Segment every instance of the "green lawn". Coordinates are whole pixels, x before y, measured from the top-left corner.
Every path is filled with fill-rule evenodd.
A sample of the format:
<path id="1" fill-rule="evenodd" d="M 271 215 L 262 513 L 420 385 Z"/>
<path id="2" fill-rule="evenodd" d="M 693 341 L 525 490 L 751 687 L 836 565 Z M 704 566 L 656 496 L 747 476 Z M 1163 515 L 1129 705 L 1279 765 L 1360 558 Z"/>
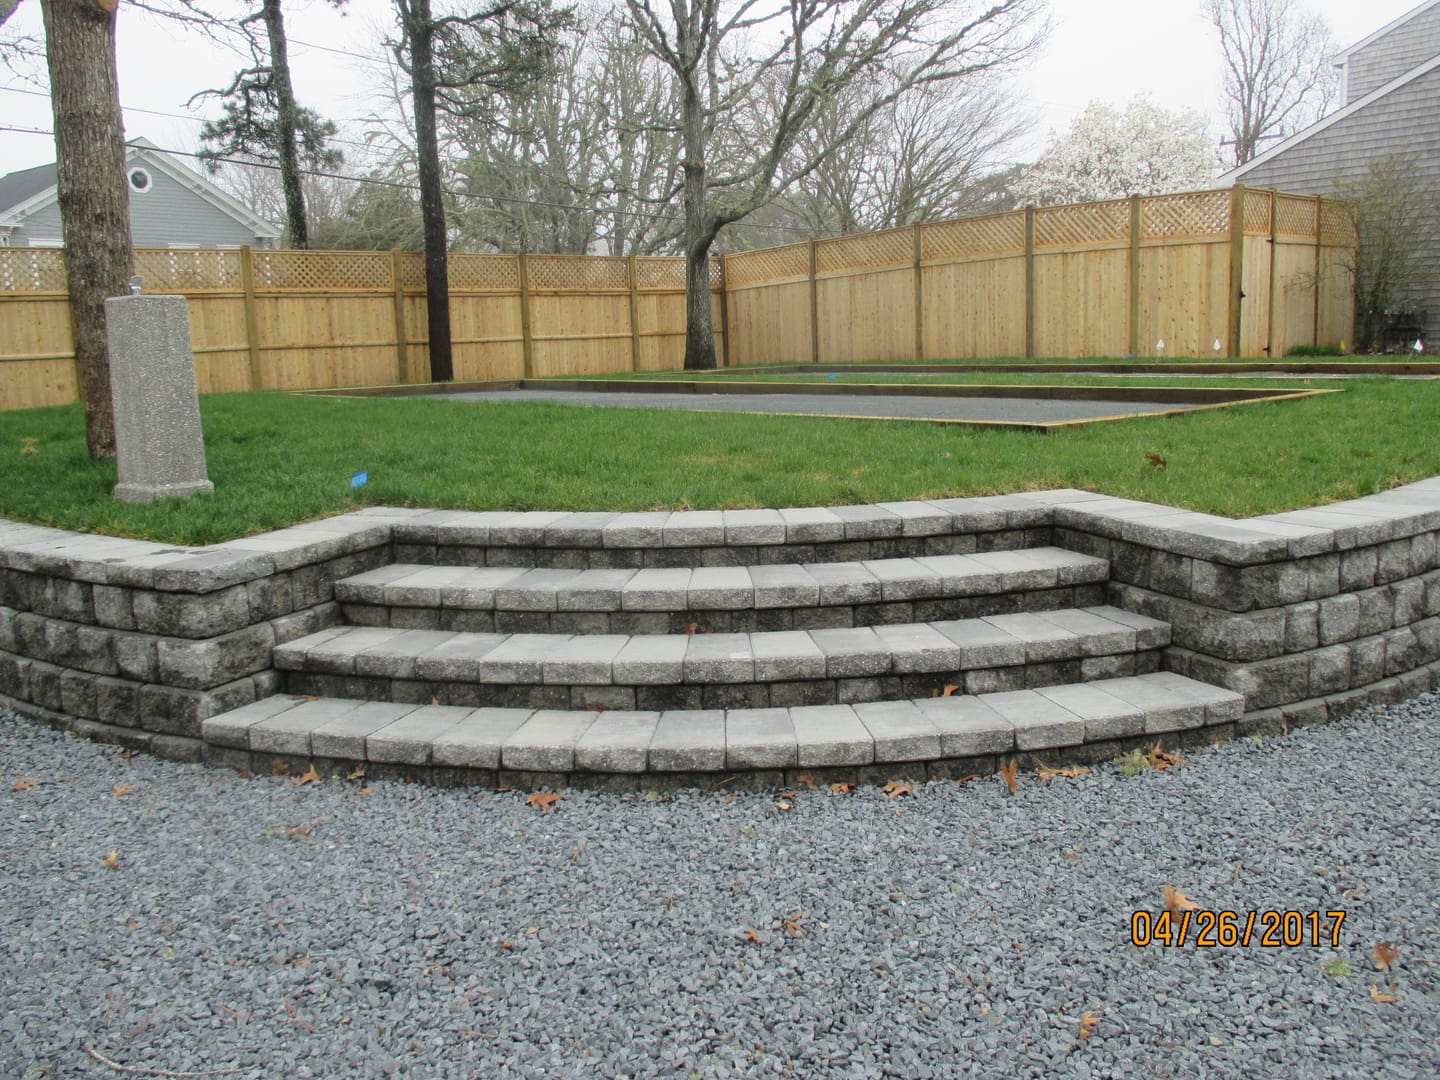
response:
<path id="1" fill-rule="evenodd" d="M 1279 511 L 1342 499 L 1440 473 L 1440 381 L 1365 379 L 1313 384 L 1344 387 L 1345 393 L 1292 402 L 1255 404 L 1166 418 L 1138 419 L 1042 434 L 918 423 L 571 407 L 534 403 L 496 404 L 432 400 L 243 394 L 206 396 L 201 403 L 213 497 L 132 507 L 110 498 L 116 470 L 87 460 L 79 407 L 0 412 L 0 516 L 73 528 L 182 543 L 212 542 L 373 504 L 485 509 L 633 509 L 824 505 L 1074 486 L 1233 516 Z M 1234 380 L 1234 385 L 1304 385 L 1294 380 Z M 1042 375 L 1028 382 L 1089 381 L 1078 377 Z M 350 476 L 368 470 L 369 484 L 352 490 Z M 1147 452 L 1168 460 L 1164 471 L 1147 464 Z"/>

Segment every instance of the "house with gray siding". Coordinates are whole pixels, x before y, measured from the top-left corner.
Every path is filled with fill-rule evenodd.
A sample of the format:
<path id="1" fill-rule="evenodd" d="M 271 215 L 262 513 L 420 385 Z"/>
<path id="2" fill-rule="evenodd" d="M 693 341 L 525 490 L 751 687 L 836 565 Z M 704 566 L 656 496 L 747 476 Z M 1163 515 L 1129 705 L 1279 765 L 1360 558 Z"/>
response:
<path id="1" fill-rule="evenodd" d="M 1370 162 L 1407 154 L 1428 178 L 1440 184 L 1440 22 L 1440 0 L 1428 0 L 1340 53 L 1336 60 L 1344 75 L 1344 107 L 1219 178 L 1220 186 L 1242 184 L 1310 194 L 1332 194 L 1340 183 L 1363 177 Z M 1430 236 L 1426 261 L 1428 283 L 1411 297 L 1427 317 L 1427 333 L 1440 331 L 1440 237 Z"/>
<path id="2" fill-rule="evenodd" d="M 145 139 L 139 137 L 127 143 L 126 172 L 133 246 L 140 247 L 217 248 L 246 246 L 267 248 L 276 246 L 282 232 L 194 170 L 186 167 Z M 56 185 L 56 165 L 49 164 L 0 176 L 0 246 L 62 246 L 63 237 Z"/>

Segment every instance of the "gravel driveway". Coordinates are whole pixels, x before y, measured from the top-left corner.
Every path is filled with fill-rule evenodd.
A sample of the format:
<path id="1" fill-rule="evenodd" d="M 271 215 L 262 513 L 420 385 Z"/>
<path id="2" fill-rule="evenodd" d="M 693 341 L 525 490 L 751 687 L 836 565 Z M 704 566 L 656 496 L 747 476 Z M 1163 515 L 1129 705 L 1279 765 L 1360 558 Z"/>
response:
<path id="1" fill-rule="evenodd" d="M 1193 753 L 1185 765 L 1126 778 L 1111 764 L 1074 779 L 1022 775 L 1013 798 L 996 777 L 918 786 L 893 798 L 876 788 L 626 796 L 570 791 L 544 813 L 523 792 L 437 790 L 391 782 L 303 783 L 133 757 L 0 715 L 0 915 L 3 937 L 0 1074 L 12 1078 L 190 1074 L 248 1077 L 875 1077 L 1435 1077 L 1440 1067 L 1440 702 L 1432 696 L 1320 728 Z M 1167 883 L 1207 910 L 1322 912 L 1299 947 L 1132 946 L 1132 911 L 1161 912 Z M 1376 970 L 1377 941 L 1399 949 L 1390 970 Z M 1346 911 L 1335 945 L 1325 911 Z"/>

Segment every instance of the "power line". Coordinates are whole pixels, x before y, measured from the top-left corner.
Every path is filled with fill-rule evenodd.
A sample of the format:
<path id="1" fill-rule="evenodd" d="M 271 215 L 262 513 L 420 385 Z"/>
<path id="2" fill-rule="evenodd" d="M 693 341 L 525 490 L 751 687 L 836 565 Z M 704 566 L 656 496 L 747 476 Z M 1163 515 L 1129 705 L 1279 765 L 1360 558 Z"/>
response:
<path id="1" fill-rule="evenodd" d="M 458 198 L 484 199 L 492 202 L 561 210 L 571 212 L 589 212 L 599 216 L 610 215 L 644 219 L 676 224 L 683 223 L 684 218 L 652 212 L 624 210 L 616 208 L 599 208 L 446 189 L 442 189 L 443 193 Z M 299 169 L 301 175 L 411 191 L 419 191 L 418 184 L 369 177 L 362 177 L 308 169 Z M 781 231 L 810 236 L 810 230 L 790 226 L 735 222 L 731 226 L 769 231 Z M 206 154 L 205 159 L 240 166 L 279 171 L 280 165 L 225 157 L 210 157 Z M 54 136 L 53 130 L 0 126 L 0 131 Z M 158 152 L 178 156 L 200 159 L 202 155 L 194 152 L 161 147 L 152 147 Z"/>

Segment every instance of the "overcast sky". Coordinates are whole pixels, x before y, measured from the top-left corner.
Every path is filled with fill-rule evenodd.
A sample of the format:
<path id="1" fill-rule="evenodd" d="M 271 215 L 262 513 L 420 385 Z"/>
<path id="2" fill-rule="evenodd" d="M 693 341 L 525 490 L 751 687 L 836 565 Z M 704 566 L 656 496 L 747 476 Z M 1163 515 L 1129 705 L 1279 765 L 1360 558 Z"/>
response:
<path id="1" fill-rule="evenodd" d="M 1199 13 L 1200 0 L 1051 0 L 1053 31 L 1043 51 L 1017 83 L 1017 91 L 1031 103 L 1037 120 L 1031 140 L 1013 151 L 1014 158 L 1030 160 L 1044 147 L 1048 133 L 1061 130 L 1092 100 L 1122 104 L 1144 93 L 1165 107 L 1196 109 L 1218 123 L 1219 50 Z M 204 117 L 219 113 L 213 100 L 187 110 L 187 100 L 198 91 L 226 83 L 242 59 L 121 4 L 118 43 L 119 79 L 127 137 L 142 136 L 163 147 L 192 151 L 197 145 L 198 121 L 154 114 L 165 113 Z M 339 122 L 346 137 L 360 137 L 362 118 L 379 107 L 384 65 L 365 58 L 380 56 L 379 37 L 391 24 L 389 0 L 350 0 L 348 15 L 341 17 L 321 0 L 285 0 L 296 92 L 302 103 Z M 1307 8 L 1326 17 L 1341 47 L 1357 42 L 1418 5 L 1418 0 L 1309 0 Z M 0 127 L 50 130 L 49 100 L 35 86 L 6 74 L 0 75 Z M 49 135 L 0 130 L 0 174 L 54 160 L 53 141 Z M 40 0 L 24 0 L 6 28 L 40 33 Z"/>

